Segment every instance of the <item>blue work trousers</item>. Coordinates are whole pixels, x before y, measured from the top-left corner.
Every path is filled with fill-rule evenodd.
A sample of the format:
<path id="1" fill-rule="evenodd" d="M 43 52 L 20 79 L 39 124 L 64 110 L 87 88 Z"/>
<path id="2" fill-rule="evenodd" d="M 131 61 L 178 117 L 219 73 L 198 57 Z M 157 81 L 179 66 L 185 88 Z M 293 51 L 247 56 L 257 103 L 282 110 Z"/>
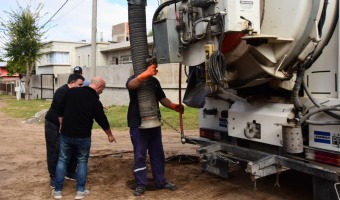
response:
<path id="1" fill-rule="evenodd" d="M 88 172 L 88 161 L 91 144 L 91 137 L 85 138 L 68 137 L 61 134 L 60 139 L 60 149 L 58 163 L 56 169 L 56 182 L 55 191 L 62 191 L 64 182 L 64 179 L 66 171 L 66 167 L 70 160 L 72 151 L 76 151 L 77 165 L 77 191 L 83 192 L 85 190 L 85 186 Z"/>
<path id="2" fill-rule="evenodd" d="M 152 173 L 154 182 L 156 187 L 163 187 L 166 183 L 166 179 L 164 175 L 164 164 L 165 160 L 163 147 L 162 142 L 162 136 L 160 126 L 155 128 L 145 129 L 134 128 L 130 128 L 130 132 L 131 140 L 133 145 L 134 153 L 134 173 L 136 184 L 136 186 L 140 186 L 145 187 L 148 183 L 147 177 L 146 158 L 148 152 L 150 160 Z"/>

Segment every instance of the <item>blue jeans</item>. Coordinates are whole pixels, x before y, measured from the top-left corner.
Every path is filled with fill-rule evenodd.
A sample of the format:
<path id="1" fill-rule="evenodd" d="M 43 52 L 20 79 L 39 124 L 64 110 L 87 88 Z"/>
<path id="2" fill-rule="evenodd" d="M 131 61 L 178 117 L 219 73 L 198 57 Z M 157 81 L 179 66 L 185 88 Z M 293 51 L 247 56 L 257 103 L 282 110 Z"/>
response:
<path id="1" fill-rule="evenodd" d="M 56 180 L 55 191 L 62 191 L 63 187 L 67 164 L 70 162 L 71 156 L 72 151 L 76 152 L 77 164 L 78 164 L 77 171 L 77 191 L 83 192 L 85 189 L 86 180 L 88 171 L 88 161 L 91 144 L 91 137 L 85 138 L 79 138 L 67 137 L 61 134 L 60 139 L 60 146 L 59 157 L 56 169 Z"/>
<path id="2" fill-rule="evenodd" d="M 147 176 L 146 161 L 147 153 L 149 154 L 151 166 L 152 174 L 156 188 L 157 187 L 163 188 L 166 183 L 166 179 L 164 173 L 164 164 L 165 160 L 163 147 L 162 140 L 161 130 L 160 126 L 155 128 L 145 129 L 134 128 L 130 128 L 130 134 L 134 152 L 134 171 L 136 186 L 140 186 L 145 187 L 148 183 Z"/>

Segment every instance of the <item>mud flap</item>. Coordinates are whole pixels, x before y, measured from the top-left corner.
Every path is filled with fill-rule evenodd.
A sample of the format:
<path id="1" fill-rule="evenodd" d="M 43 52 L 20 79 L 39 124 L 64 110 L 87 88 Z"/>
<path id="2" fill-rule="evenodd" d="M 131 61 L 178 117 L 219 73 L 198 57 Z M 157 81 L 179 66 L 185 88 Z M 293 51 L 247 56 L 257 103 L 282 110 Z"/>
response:
<path id="1" fill-rule="evenodd" d="M 223 178 L 227 178 L 229 177 L 228 170 L 229 169 L 228 164 L 229 162 L 225 160 L 223 160 L 216 158 L 212 158 L 211 156 L 211 158 L 203 162 L 202 163 L 202 170 L 210 174 L 212 174 Z"/>

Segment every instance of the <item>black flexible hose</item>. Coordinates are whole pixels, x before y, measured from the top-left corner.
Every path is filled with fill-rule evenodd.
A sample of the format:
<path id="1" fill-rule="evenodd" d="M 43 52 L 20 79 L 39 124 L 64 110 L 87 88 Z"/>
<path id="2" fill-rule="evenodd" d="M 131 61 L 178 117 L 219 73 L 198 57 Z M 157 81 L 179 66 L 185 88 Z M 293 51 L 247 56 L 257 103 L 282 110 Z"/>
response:
<path id="1" fill-rule="evenodd" d="M 209 76 L 213 82 L 221 87 L 223 87 L 224 83 L 224 75 L 226 70 L 226 66 L 224 56 L 220 51 L 215 51 L 211 56 L 209 61 L 209 65 L 208 72 Z"/>
<path id="2" fill-rule="evenodd" d="M 145 71 L 147 67 L 148 63 L 146 61 L 149 56 L 147 39 L 146 24 L 146 11 L 145 13 L 146 0 L 139 0 L 134 1 L 130 0 L 128 3 L 128 12 L 130 35 L 130 44 L 134 74 L 138 75 Z M 153 82 L 149 79 L 145 80 L 137 90 L 139 106 L 140 116 L 144 119 L 148 118 L 150 119 L 154 119 L 158 117 L 158 103 L 155 96 Z M 161 125 L 160 122 L 157 126 Z"/>
<path id="3" fill-rule="evenodd" d="M 319 36 L 321 37 L 322 35 L 322 31 L 324 24 L 326 20 L 327 12 L 328 0 L 324 0 L 323 9 L 319 20 L 318 27 Z"/>
<path id="4" fill-rule="evenodd" d="M 152 23 L 154 23 L 156 20 L 159 14 L 163 9 L 163 8 L 172 4 L 174 4 L 179 2 L 182 0 L 173 0 L 165 2 L 162 4 L 156 9 L 152 19 Z"/>
<path id="5" fill-rule="evenodd" d="M 299 118 L 303 117 L 302 116 L 301 112 L 302 114 L 303 107 L 300 101 L 299 96 L 299 92 L 301 88 L 301 85 L 303 81 L 305 69 L 303 66 L 299 66 L 298 69 L 297 74 L 297 78 L 296 78 L 292 93 L 291 99 L 293 104 L 296 111 L 297 117 Z"/>
<path id="6" fill-rule="evenodd" d="M 313 97 L 305 83 L 305 81 L 303 81 L 303 86 L 304 90 L 311 101 L 316 107 L 320 108 L 321 106 L 314 97 Z M 327 111 L 323 111 L 327 114 L 332 117 L 337 118 L 335 119 L 340 119 L 340 115 L 330 111 L 326 110 Z"/>
<path id="7" fill-rule="evenodd" d="M 307 119 L 308 121 L 309 117 L 313 115 L 321 112 L 333 110 L 334 111 L 340 111 L 339 105 L 334 105 L 336 106 L 326 107 L 319 108 L 315 111 L 311 112 L 307 114 L 301 118 L 298 124 L 299 125 L 303 124 Z M 326 123 L 320 122 L 319 121 L 319 125 L 327 125 Z M 335 121 L 332 123 L 337 123 L 340 121 Z M 328 122 L 329 124 L 331 123 L 329 122 Z M 310 122 L 312 122 L 311 120 Z"/>
<path id="8" fill-rule="evenodd" d="M 215 14 L 217 15 L 212 16 L 208 23 L 207 28 L 207 42 L 209 43 L 213 42 L 211 40 L 212 31 L 211 30 L 211 25 L 215 19 L 216 20 L 217 20 L 220 26 L 220 33 L 218 46 L 218 50 L 212 53 L 212 54 L 209 59 L 209 64 L 208 73 L 211 80 L 217 85 L 223 88 L 224 84 L 224 77 L 226 69 L 226 64 L 224 56 L 220 51 L 222 44 L 224 33 L 224 17 L 219 14 Z"/>

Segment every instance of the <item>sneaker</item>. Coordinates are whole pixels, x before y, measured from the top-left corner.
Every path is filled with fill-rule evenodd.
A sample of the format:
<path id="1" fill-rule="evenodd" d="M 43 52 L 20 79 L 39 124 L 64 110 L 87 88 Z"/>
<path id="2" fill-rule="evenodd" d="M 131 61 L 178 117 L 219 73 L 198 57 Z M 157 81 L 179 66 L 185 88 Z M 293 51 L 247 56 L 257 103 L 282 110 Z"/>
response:
<path id="1" fill-rule="evenodd" d="M 175 191 L 177 188 L 177 186 L 175 184 L 167 183 L 163 186 L 162 190 L 163 189 L 167 189 L 171 191 Z"/>
<path id="2" fill-rule="evenodd" d="M 135 196 L 139 196 L 143 195 L 144 191 L 145 191 L 145 187 L 139 186 L 137 186 L 134 191 L 133 194 Z"/>
<path id="3" fill-rule="evenodd" d="M 61 191 L 55 191 L 53 188 L 52 192 L 52 196 L 55 198 L 53 199 L 62 199 L 62 196 Z"/>
<path id="4" fill-rule="evenodd" d="M 75 198 L 76 199 L 82 199 L 86 197 L 86 196 L 90 194 L 90 191 L 88 190 L 84 190 L 83 192 L 77 191 Z"/>
<path id="5" fill-rule="evenodd" d="M 65 179 L 68 180 L 76 181 L 77 177 L 76 173 L 72 173 L 74 174 L 66 174 Z"/>

